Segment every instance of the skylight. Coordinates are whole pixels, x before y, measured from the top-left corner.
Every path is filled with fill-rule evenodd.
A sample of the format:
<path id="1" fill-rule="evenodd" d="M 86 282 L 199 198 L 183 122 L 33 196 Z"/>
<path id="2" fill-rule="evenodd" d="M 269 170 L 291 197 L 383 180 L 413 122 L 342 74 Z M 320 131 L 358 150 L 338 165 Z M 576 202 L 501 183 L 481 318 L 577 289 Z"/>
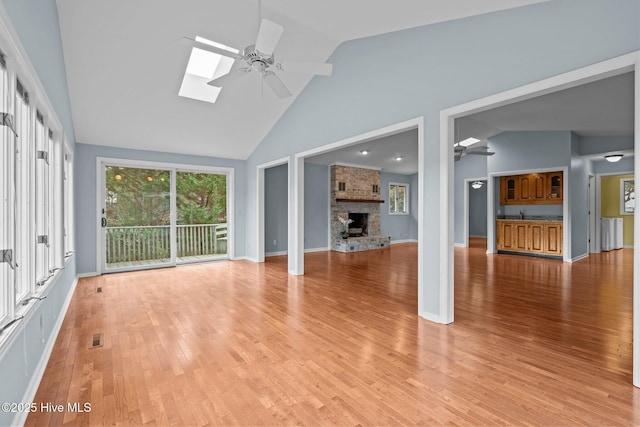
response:
<path id="1" fill-rule="evenodd" d="M 476 138 L 471 137 L 457 143 L 461 146 L 466 147 L 468 147 L 476 143 L 480 141 L 480 140 Z"/>
<path id="2" fill-rule="evenodd" d="M 183 80 L 178 95 L 190 98 L 212 103 L 216 101 L 221 89 L 221 88 L 206 84 L 216 78 L 229 73 L 235 59 L 194 47 L 192 49 Z M 196 41 L 203 44 L 207 44 L 237 54 L 237 50 L 229 47 L 200 37 L 196 37 Z"/>

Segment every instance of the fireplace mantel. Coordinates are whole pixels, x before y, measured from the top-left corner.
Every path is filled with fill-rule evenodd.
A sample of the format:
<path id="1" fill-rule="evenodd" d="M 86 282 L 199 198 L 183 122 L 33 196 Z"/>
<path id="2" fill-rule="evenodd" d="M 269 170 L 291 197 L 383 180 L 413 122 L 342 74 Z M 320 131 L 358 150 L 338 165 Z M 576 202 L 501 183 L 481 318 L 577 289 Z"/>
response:
<path id="1" fill-rule="evenodd" d="M 384 203 L 384 200 L 370 199 L 356 199 L 340 198 L 336 198 L 336 202 L 341 203 Z"/>

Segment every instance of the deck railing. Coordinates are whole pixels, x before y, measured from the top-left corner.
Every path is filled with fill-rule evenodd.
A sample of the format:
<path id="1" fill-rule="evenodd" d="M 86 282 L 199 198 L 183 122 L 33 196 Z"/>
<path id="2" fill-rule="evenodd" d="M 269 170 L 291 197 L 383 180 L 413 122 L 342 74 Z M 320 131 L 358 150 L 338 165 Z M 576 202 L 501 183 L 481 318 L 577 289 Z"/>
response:
<path id="1" fill-rule="evenodd" d="M 170 225 L 164 226 L 146 226 L 106 227 L 106 257 L 107 264 L 165 259 L 170 259 Z M 177 258 L 183 257 L 226 254 L 227 223 L 217 224 L 177 225 Z"/>

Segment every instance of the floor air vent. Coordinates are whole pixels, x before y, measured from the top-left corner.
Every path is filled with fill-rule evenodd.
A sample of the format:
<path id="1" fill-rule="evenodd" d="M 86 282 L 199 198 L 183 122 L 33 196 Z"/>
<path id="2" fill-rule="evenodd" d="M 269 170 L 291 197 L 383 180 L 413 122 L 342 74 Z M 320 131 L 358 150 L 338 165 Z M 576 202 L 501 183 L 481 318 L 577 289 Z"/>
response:
<path id="1" fill-rule="evenodd" d="M 95 333 L 97 334 L 93 334 L 89 347 L 91 349 L 101 347 L 103 346 L 103 334 L 101 333 Z"/>
<path id="2" fill-rule="evenodd" d="M 96 289 L 96 293 L 102 293 L 102 287 L 97 287 Z"/>

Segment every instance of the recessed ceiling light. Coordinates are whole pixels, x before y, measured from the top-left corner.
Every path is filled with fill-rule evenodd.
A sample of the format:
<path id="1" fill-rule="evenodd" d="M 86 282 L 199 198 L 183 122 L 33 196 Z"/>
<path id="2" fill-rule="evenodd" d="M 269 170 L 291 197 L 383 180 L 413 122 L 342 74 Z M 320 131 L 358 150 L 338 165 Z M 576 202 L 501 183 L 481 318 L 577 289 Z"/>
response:
<path id="1" fill-rule="evenodd" d="M 459 142 L 458 144 L 462 146 L 467 147 L 476 143 L 480 141 L 480 139 L 479 139 L 471 137 Z"/>
<path id="2" fill-rule="evenodd" d="M 401 156 L 396 156 L 395 159 L 396 161 L 400 161 L 404 158 Z"/>
<path id="3" fill-rule="evenodd" d="M 610 155 L 606 155 L 605 158 L 608 162 L 618 162 L 623 156 L 623 154 L 612 154 Z"/>
<path id="4" fill-rule="evenodd" d="M 367 155 L 369 152 L 368 150 L 364 149 L 359 152 L 363 155 Z"/>
<path id="5" fill-rule="evenodd" d="M 471 185 L 473 189 L 480 189 L 485 184 L 481 181 L 473 181 Z"/>

